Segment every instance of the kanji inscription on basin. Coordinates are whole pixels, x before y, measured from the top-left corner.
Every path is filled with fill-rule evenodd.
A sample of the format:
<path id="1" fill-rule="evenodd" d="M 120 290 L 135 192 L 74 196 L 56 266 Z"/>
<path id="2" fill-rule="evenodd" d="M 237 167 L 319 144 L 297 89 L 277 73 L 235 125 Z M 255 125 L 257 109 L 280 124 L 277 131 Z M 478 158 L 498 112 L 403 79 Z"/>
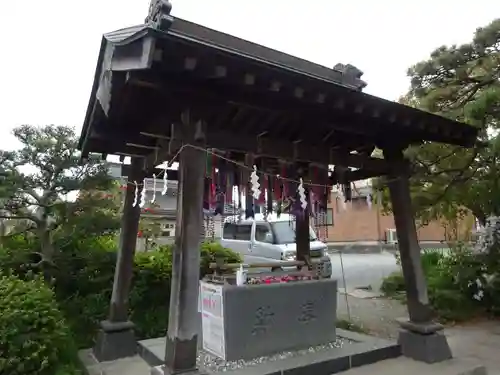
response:
<path id="1" fill-rule="evenodd" d="M 254 325 L 252 329 L 252 335 L 257 335 L 260 333 L 265 333 L 272 323 L 272 319 L 274 314 L 269 306 L 263 306 L 257 308 L 255 312 L 255 320 Z"/>
<path id="2" fill-rule="evenodd" d="M 301 305 L 301 314 L 298 319 L 300 323 L 307 323 L 315 319 L 316 319 L 315 310 L 315 302 L 313 301 L 307 301 Z"/>

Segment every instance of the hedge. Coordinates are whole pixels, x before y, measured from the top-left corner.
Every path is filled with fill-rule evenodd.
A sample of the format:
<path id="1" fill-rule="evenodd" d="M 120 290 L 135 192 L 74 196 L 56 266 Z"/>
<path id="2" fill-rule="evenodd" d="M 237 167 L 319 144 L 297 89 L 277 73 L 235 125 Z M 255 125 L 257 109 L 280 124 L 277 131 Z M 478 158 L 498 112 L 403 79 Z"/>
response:
<path id="1" fill-rule="evenodd" d="M 53 375 L 59 373 L 71 373 L 64 368 L 71 367 L 76 360 L 76 349 L 73 344 L 72 335 L 62 313 L 58 308 L 53 291 L 40 279 L 24 280 L 12 275 L 0 275 L 0 374 L 19 375 Z"/>
<path id="2" fill-rule="evenodd" d="M 85 248 L 85 241 L 63 250 L 54 259 L 54 267 L 51 271 L 54 282 L 55 296 L 75 338 L 78 348 L 92 347 L 100 321 L 106 319 L 113 285 L 114 272 L 117 252 L 114 243 L 106 237 L 99 241 L 92 239 L 93 248 Z M 139 339 L 163 336 L 167 331 L 172 258 L 172 245 L 160 247 L 153 251 L 136 253 L 133 280 L 129 303 L 131 319 L 136 325 L 136 334 Z M 29 274 L 29 255 L 31 251 L 26 243 L 0 249 L 0 269 L 7 269 L 23 279 Z M 223 258 L 228 262 L 241 262 L 239 255 L 214 242 L 204 242 L 201 247 L 200 277 L 205 276 L 209 271 L 209 263 L 214 262 L 216 258 Z"/>

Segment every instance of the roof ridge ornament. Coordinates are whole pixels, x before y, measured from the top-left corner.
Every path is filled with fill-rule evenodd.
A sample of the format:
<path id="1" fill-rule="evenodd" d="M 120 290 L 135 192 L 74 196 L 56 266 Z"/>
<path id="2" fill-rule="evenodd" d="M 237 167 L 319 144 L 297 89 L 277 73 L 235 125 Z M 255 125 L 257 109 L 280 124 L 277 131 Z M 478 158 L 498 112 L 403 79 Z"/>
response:
<path id="1" fill-rule="evenodd" d="M 167 31 L 170 27 L 174 19 L 170 14 L 172 7 L 172 3 L 168 0 L 151 0 L 150 3 L 148 15 L 145 20 L 145 23 L 151 27 L 163 31 Z"/>
<path id="2" fill-rule="evenodd" d="M 338 63 L 332 68 L 342 73 L 343 78 L 345 78 L 347 84 L 352 85 L 358 90 L 360 91 L 367 86 L 367 83 L 360 79 L 364 73 L 360 69 L 350 64 L 346 64 Z"/>

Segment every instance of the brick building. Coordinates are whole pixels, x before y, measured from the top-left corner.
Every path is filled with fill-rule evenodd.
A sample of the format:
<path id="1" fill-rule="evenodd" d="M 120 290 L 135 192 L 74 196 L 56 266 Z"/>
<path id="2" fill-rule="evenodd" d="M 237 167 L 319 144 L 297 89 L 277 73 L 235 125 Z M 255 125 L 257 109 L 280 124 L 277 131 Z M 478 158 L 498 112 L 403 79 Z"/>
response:
<path id="1" fill-rule="evenodd" d="M 323 236 L 327 238 L 329 243 L 358 243 L 375 244 L 381 242 L 385 242 L 392 243 L 396 241 L 396 236 L 394 220 L 392 214 L 386 215 L 383 214 L 381 208 L 374 203 L 370 207 L 366 198 L 370 191 L 366 182 L 361 181 L 356 183 L 356 188 L 353 192 L 353 196 L 352 201 L 345 204 L 345 210 L 337 195 L 336 190 L 332 191 L 332 198 L 329 204 L 326 227 L 323 230 Z M 446 240 L 446 230 L 442 223 L 437 221 L 433 221 L 427 225 L 418 228 L 418 234 L 420 242 L 440 242 Z"/>

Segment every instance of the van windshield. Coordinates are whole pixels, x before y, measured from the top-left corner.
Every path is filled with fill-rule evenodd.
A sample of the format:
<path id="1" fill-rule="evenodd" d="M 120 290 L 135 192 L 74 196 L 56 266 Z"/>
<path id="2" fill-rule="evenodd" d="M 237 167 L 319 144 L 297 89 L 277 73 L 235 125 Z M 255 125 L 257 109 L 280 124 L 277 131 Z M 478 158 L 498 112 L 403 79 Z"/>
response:
<path id="1" fill-rule="evenodd" d="M 284 244 L 295 243 L 295 221 L 279 221 L 270 223 L 274 238 L 276 244 Z M 317 237 L 313 230 L 310 227 L 310 241 L 316 241 Z"/>

